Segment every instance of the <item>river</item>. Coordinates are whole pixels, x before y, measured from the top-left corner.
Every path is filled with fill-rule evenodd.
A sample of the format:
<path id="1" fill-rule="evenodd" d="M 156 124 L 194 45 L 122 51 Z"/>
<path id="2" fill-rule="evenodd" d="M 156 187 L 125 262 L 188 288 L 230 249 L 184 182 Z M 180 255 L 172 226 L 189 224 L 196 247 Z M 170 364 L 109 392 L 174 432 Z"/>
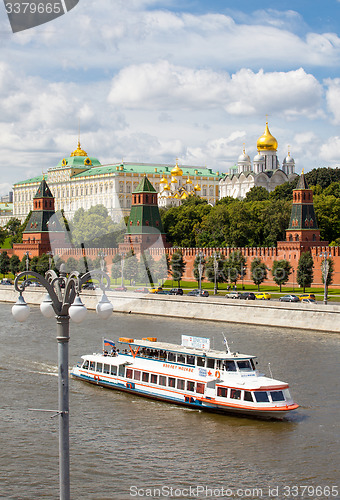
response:
<path id="1" fill-rule="evenodd" d="M 231 349 L 258 356 L 260 370 L 268 373 L 268 362 L 275 378 L 289 382 L 292 395 L 301 408 L 284 421 L 265 421 L 218 415 L 188 409 L 104 389 L 75 380 L 70 380 L 70 419 L 71 495 L 74 500 L 123 500 L 135 498 L 249 498 L 253 499 L 318 498 L 339 498 L 340 434 L 340 335 L 326 333 L 166 318 L 117 313 L 106 323 L 90 311 L 84 324 L 70 326 L 70 365 L 76 364 L 82 354 L 101 351 L 102 338 L 116 339 L 121 335 L 132 337 L 154 336 L 161 340 L 179 343 L 181 333 L 210 337 L 214 348 L 223 348 L 222 331 L 227 338 Z M 38 308 L 33 306 L 28 322 L 22 324 L 14 323 L 9 304 L 0 304 L 1 338 L 0 370 L 1 376 L 1 399 L 0 498 L 21 500 L 59 497 L 58 460 L 58 417 L 51 418 L 51 414 L 27 410 L 33 408 L 55 409 L 57 405 L 57 349 L 55 320 L 42 317 Z"/>

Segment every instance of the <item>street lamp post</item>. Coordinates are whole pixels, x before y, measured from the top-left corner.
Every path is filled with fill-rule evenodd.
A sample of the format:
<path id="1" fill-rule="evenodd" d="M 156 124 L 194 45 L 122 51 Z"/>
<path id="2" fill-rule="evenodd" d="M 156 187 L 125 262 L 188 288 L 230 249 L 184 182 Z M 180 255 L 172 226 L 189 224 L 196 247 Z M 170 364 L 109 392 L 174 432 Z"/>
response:
<path id="1" fill-rule="evenodd" d="M 28 251 L 25 253 L 26 257 L 26 271 L 28 271 L 29 267 L 29 253 Z"/>
<path id="2" fill-rule="evenodd" d="M 328 287 L 327 282 L 329 270 L 329 263 L 328 259 L 331 255 L 330 253 L 326 252 L 320 252 L 320 257 L 324 259 L 323 260 L 321 264 L 321 269 L 324 282 L 324 304 L 326 305 L 328 300 L 327 297 L 328 291 Z"/>
<path id="3" fill-rule="evenodd" d="M 199 257 L 198 271 L 199 273 L 199 293 L 201 296 L 201 288 L 202 276 L 203 268 L 202 261 L 203 253 L 201 252 L 200 251 L 198 255 Z"/>
<path id="4" fill-rule="evenodd" d="M 123 253 L 125 252 L 121 253 L 121 287 L 124 287 L 124 265 L 125 257 L 125 253 Z"/>
<path id="5" fill-rule="evenodd" d="M 60 500 L 69 500 L 70 496 L 69 451 L 69 380 L 68 365 L 69 353 L 68 349 L 69 341 L 69 321 L 70 317 L 75 323 L 80 323 L 85 317 L 87 310 L 79 296 L 82 286 L 92 275 L 97 275 L 100 281 L 100 287 L 102 291 L 102 296 L 96 308 L 97 313 L 101 318 L 106 319 L 111 315 L 113 308 L 105 293 L 110 287 L 110 277 L 105 273 L 98 270 L 89 272 L 80 277 L 79 273 L 74 271 L 67 277 L 64 264 L 61 265 L 59 276 L 52 270 L 47 271 L 45 277 L 33 271 L 23 272 L 16 276 L 14 285 L 19 294 L 18 300 L 12 309 L 12 314 L 17 321 L 24 322 L 28 317 L 30 309 L 23 297 L 23 293 L 28 285 L 28 276 L 34 276 L 45 288 L 47 293 L 40 307 L 42 314 L 48 318 L 55 316 L 57 320 L 58 366 L 58 409 L 57 413 L 59 417 L 59 468 L 60 490 Z"/>
<path id="6" fill-rule="evenodd" d="M 217 293 L 217 278 L 218 264 L 217 257 L 221 257 L 215 253 L 217 252 L 215 252 L 213 256 L 214 258 L 214 295 L 218 294 Z"/>

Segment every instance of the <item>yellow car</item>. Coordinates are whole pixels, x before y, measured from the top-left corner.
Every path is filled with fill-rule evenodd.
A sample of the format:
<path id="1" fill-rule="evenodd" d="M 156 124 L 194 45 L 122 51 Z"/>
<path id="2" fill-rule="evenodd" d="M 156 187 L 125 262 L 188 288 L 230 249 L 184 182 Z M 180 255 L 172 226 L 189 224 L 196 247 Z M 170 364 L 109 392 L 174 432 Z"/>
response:
<path id="1" fill-rule="evenodd" d="M 302 294 L 298 296 L 301 302 L 304 299 L 311 299 L 315 300 L 316 298 L 314 294 L 312 293 L 306 293 Z"/>
<path id="2" fill-rule="evenodd" d="M 256 299 L 265 300 L 270 300 L 271 296 L 272 295 L 266 292 L 257 292 L 259 293 L 255 293 L 255 295 Z"/>
<path id="3" fill-rule="evenodd" d="M 162 287 L 153 287 L 155 288 L 151 288 L 147 291 L 149 291 L 149 293 L 157 293 L 163 290 Z"/>

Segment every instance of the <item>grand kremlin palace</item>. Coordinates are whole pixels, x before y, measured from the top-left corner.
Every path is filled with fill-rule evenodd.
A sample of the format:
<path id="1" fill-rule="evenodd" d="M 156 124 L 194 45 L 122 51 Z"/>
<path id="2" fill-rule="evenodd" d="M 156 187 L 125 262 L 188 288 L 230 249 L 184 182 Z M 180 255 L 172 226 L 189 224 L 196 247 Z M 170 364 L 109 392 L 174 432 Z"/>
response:
<path id="1" fill-rule="evenodd" d="M 77 209 L 82 208 L 86 210 L 95 205 L 102 204 L 107 208 L 110 216 L 117 222 L 125 215 L 129 215 L 131 207 L 132 194 L 145 174 L 146 174 L 159 195 L 159 206 L 166 206 L 178 205 L 191 194 L 196 193 L 213 205 L 219 198 L 219 181 L 221 177 L 219 173 L 205 167 L 182 166 L 165 164 L 132 163 L 124 162 L 116 164 L 101 165 L 98 159 L 87 155 L 78 142 L 78 147 L 69 156 L 62 159 L 56 167 L 49 168 L 46 174 L 16 183 L 13 187 L 13 216 L 23 221 L 33 206 L 33 198 L 44 176 L 55 199 L 55 210 L 63 209 L 67 218 L 71 219 Z"/>

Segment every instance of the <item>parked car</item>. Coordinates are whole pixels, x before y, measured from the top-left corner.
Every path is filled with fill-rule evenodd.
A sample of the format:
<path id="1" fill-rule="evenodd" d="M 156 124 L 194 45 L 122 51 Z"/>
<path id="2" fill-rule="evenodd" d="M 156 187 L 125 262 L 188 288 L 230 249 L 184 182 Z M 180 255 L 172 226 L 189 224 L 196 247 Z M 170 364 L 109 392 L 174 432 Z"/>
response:
<path id="1" fill-rule="evenodd" d="M 172 289 L 171 289 L 169 293 L 172 295 L 183 295 L 183 290 L 180 288 L 174 288 Z"/>
<path id="2" fill-rule="evenodd" d="M 149 289 L 148 288 L 149 293 L 156 293 L 164 289 L 161 287 L 154 287 Z"/>
<path id="3" fill-rule="evenodd" d="M 140 287 L 142 288 L 138 288 L 133 291 L 136 293 L 149 293 L 149 289 L 145 287 Z"/>
<path id="4" fill-rule="evenodd" d="M 225 296 L 226 298 L 235 299 L 239 299 L 241 295 L 241 293 L 236 291 L 232 291 L 234 292 L 227 293 Z"/>
<path id="5" fill-rule="evenodd" d="M 124 286 L 121 286 L 114 288 L 114 291 L 121 291 L 126 292 L 127 290 L 128 289 Z"/>
<path id="6" fill-rule="evenodd" d="M 3 285 L 13 285 L 13 284 L 12 280 L 8 279 L 9 278 L 5 278 L 1 280 L 0 284 Z"/>
<path id="7" fill-rule="evenodd" d="M 245 292 L 240 295 L 240 299 L 247 300 L 255 300 L 255 298 L 256 298 L 254 293 L 252 292 Z"/>
<path id="8" fill-rule="evenodd" d="M 84 289 L 91 290 L 95 290 L 96 286 L 91 282 L 86 282 L 83 286 L 82 288 Z"/>
<path id="9" fill-rule="evenodd" d="M 300 301 L 298 297 L 297 296 L 292 294 L 288 294 L 288 295 L 283 296 L 279 298 L 279 301 L 284 302 L 298 302 Z"/>
<path id="10" fill-rule="evenodd" d="M 157 294 L 163 294 L 168 295 L 171 293 L 169 292 L 171 291 L 162 289 L 154 293 Z"/>
<path id="11" fill-rule="evenodd" d="M 316 298 L 314 294 L 312 293 L 305 293 L 298 296 L 298 297 L 301 302 L 304 299 L 311 299 L 316 300 Z"/>
<path id="12" fill-rule="evenodd" d="M 42 287 L 42 285 L 38 282 L 32 281 L 34 282 L 30 283 L 29 287 Z"/>
<path id="13" fill-rule="evenodd" d="M 255 293 L 255 295 L 256 299 L 265 300 L 270 300 L 271 298 L 271 294 L 270 294 L 266 292 L 257 292 L 259 293 Z"/>
<path id="14" fill-rule="evenodd" d="M 201 290 L 201 293 L 198 289 L 194 289 L 194 290 L 189 291 L 187 295 L 190 296 L 196 296 L 209 297 L 209 293 L 205 290 Z"/>
<path id="15" fill-rule="evenodd" d="M 316 304 L 317 302 L 316 300 L 307 298 L 303 298 L 301 301 L 303 303 L 312 303 Z"/>

